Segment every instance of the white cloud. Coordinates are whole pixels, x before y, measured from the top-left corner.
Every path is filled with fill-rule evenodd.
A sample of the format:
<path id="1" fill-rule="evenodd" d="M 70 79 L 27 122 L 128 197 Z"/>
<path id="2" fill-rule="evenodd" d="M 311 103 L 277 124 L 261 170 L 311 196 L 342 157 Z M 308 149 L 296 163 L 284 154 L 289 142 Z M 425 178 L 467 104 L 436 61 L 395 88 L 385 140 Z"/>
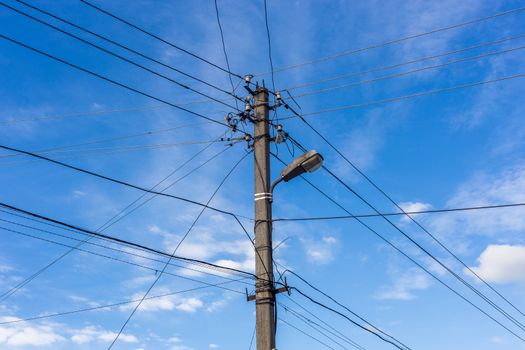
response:
<path id="1" fill-rule="evenodd" d="M 525 245 L 489 245 L 481 254 L 478 259 L 478 267 L 472 267 L 473 271 L 487 281 L 497 283 L 502 283 L 525 282 L 525 276 L 523 272 L 525 269 Z M 468 270 L 465 269 L 465 273 L 469 273 Z"/>
<path id="2" fill-rule="evenodd" d="M 326 264 L 334 260 L 335 251 L 338 246 L 338 242 L 336 238 L 332 236 L 324 236 L 320 240 L 306 239 L 302 239 L 301 241 L 304 247 L 309 261 L 313 263 L 320 264 Z"/>
<path id="3" fill-rule="evenodd" d="M 117 335 L 117 333 L 111 331 L 101 330 L 100 328 L 93 326 L 88 326 L 81 329 L 70 331 L 74 334 L 71 337 L 71 341 L 77 344 L 84 344 L 89 343 L 95 341 L 110 342 L 114 340 Z M 126 343 L 137 343 L 138 341 L 137 337 L 130 334 L 122 333 L 119 337 L 119 341 Z"/>
<path id="4" fill-rule="evenodd" d="M 406 212 L 412 212 L 423 211 L 428 210 L 432 208 L 432 205 L 428 203 L 418 202 L 414 202 L 408 201 L 410 202 L 405 202 L 399 203 L 399 206 Z M 410 221 L 410 219 L 405 215 L 401 216 L 401 221 L 406 222 Z M 410 216 L 415 217 L 419 216 L 417 215 L 419 214 L 413 214 Z"/>
<path id="5" fill-rule="evenodd" d="M 400 275 L 391 286 L 383 287 L 381 291 L 375 295 L 376 299 L 383 300 L 410 300 L 415 298 L 414 291 L 427 289 L 430 285 L 429 277 L 418 270 L 414 268 L 407 271 Z"/>
<path id="6" fill-rule="evenodd" d="M 520 237 L 525 227 L 525 217 L 523 213 L 523 208 L 509 208 L 451 213 L 434 217 L 429 222 L 431 231 L 453 243 L 456 248 L 456 252 L 460 252 L 466 249 L 469 242 L 466 237 L 474 235 L 498 238 L 498 243 L 508 243 Z M 525 163 L 521 162 L 516 165 L 498 173 L 486 174 L 480 173 L 464 182 L 449 199 L 446 206 L 450 208 L 458 207 L 479 206 L 496 204 L 525 202 L 525 192 L 521 189 L 525 188 Z"/>
<path id="7" fill-rule="evenodd" d="M 139 308 L 140 311 L 150 311 L 148 312 L 178 310 L 183 312 L 192 313 L 204 307 L 203 301 L 195 297 L 187 298 L 183 298 L 177 295 L 168 295 L 163 297 L 151 299 L 147 299 L 142 302 Z M 120 311 L 127 311 L 136 307 L 138 302 L 130 304 L 124 305 L 120 307 Z M 136 294 L 131 297 L 131 299 L 139 299 L 144 295 Z M 160 289 L 164 292 L 167 293 L 167 289 Z"/>
<path id="8" fill-rule="evenodd" d="M 207 346 L 210 347 L 208 348 L 215 349 L 219 347 L 217 344 L 211 343 Z"/>
<path id="9" fill-rule="evenodd" d="M 0 345 L 17 347 L 22 346 L 49 346 L 66 339 L 55 330 L 55 328 L 49 325 L 28 326 L 19 324 L 14 324 L 6 326 L 0 326 Z M 1 317 L 0 321 L 3 322 L 18 320 L 18 318 L 12 317 Z"/>

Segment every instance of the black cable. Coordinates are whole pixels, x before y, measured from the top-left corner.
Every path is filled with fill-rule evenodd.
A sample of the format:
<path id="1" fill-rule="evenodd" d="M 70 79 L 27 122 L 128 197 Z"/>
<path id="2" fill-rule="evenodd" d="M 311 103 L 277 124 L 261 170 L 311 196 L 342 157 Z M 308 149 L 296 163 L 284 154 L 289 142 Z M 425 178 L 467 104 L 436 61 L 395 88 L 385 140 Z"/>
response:
<path id="1" fill-rule="evenodd" d="M 252 348 L 253 342 L 255 337 L 256 331 L 256 327 L 254 327 L 254 332 L 253 330 L 252 336 L 250 341 L 249 350 L 253 349 Z"/>
<path id="2" fill-rule="evenodd" d="M 447 271 L 460 282 L 481 298 L 510 321 L 522 330 L 525 330 L 525 325 L 524 325 L 514 317 L 508 313 L 488 297 L 459 275 L 419 243 L 410 235 L 403 230 L 386 216 L 381 217 L 386 221 L 396 230 L 434 261 Z M 377 214 L 381 213 L 367 200 L 333 172 L 325 166 L 321 166 L 325 171 L 354 195 Z M 427 230 L 420 225 L 417 225 L 421 228 L 428 234 L 433 237 L 428 230 Z M 449 253 L 452 252 L 446 248 Z M 398 209 L 402 209 L 398 205 Z M 443 244 L 440 245 L 445 248 Z"/>
<path id="3" fill-rule="evenodd" d="M 291 69 L 295 69 L 303 66 L 325 61 L 332 60 L 339 57 L 351 55 L 367 51 L 378 48 L 400 43 L 409 40 L 425 36 L 458 28 L 477 23 L 519 12 L 525 10 L 525 6 L 520 7 L 497 13 L 492 15 L 455 24 L 444 27 L 438 28 L 425 32 L 410 35 L 396 39 L 382 42 L 357 49 L 346 51 L 301 63 L 281 68 L 275 70 L 275 72 L 280 72 Z M 258 74 L 259 75 L 264 75 L 270 72 Z"/>
<path id="4" fill-rule="evenodd" d="M 4 219 L 0 219 L 0 221 L 14 225 L 30 229 L 51 235 L 68 239 L 101 248 L 125 254 L 154 262 L 165 263 L 165 261 L 138 254 L 125 250 L 114 248 L 106 245 L 90 242 L 76 238 L 40 228 Z M 209 272 L 192 268 L 174 263 L 170 263 L 170 265 L 191 271 L 199 272 L 205 274 L 226 279 L 234 280 L 231 278 Z M 201 263 L 185 261 L 190 264 L 197 264 L 197 266 L 203 266 L 218 271 L 223 271 L 222 269 L 218 269 Z M 147 250 L 135 247 L 131 247 L 136 250 L 152 253 L 154 253 Z M 0 210 L 2 212 L 15 215 L 24 218 L 23 216 L 10 213 L 6 211 Z M 115 243 L 112 240 L 99 238 L 104 241 Z M 129 245 L 117 244 L 127 248 L 130 248 Z M 81 234 L 90 237 L 96 237 L 85 233 Z M 71 230 L 72 231 L 78 234 L 80 232 Z M 0 301 L 5 301 L 3 297 Z M 160 254 L 155 254 L 159 255 L 163 256 Z"/>
<path id="5" fill-rule="evenodd" d="M 292 328 L 301 333 L 309 338 L 310 338 L 322 345 L 332 350 L 336 350 L 334 348 L 317 338 L 308 333 L 293 325 L 286 321 L 281 318 L 277 319 L 282 322 Z"/>
<path id="6" fill-rule="evenodd" d="M 377 332 L 388 338 L 392 341 L 400 345 L 405 349 L 412 349 L 396 338 L 389 334 L 383 331 L 379 328 L 364 318 L 336 300 L 307 281 L 302 277 L 293 271 L 288 269 L 282 273 L 285 274 L 287 271 L 293 275 L 298 278 L 304 283 L 316 291 L 329 299 L 336 304 L 344 309 L 351 314 L 356 317 L 361 321 L 364 322 L 368 329 L 372 329 L 374 333 Z"/>
<path id="7" fill-rule="evenodd" d="M 462 207 L 458 208 L 442 209 L 437 209 L 414 211 L 409 211 L 389 213 L 371 214 L 336 216 L 313 217 L 291 218 L 280 218 L 272 219 L 273 222 L 286 221 L 307 221 L 330 220 L 348 219 L 361 218 L 380 217 L 385 216 L 403 216 L 407 215 L 428 214 L 440 213 L 457 212 L 466 211 L 481 210 L 492 209 L 505 208 L 520 207 L 525 206 L 525 203 L 513 203 L 509 204 L 489 205 L 482 206 Z"/>
<path id="8" fill-rule="evenodd" d="M 212 207 L 208 205 L 178 196 L 173 195 L 160 192 L 154 191 L 119 180 L 70 165 L 45 157 L 29 152 L 20 150 L 5 146 L 0 145 L 0 148 L 22 153 L 30 156 L 44 160 L 84 173 L 109 181 L 145 192 L 157 195 L 178 199 L 185 202 L 194 204 L 211 210 L 217 212 L 233 217 L 234 219 L 242 229 L 244 233 L 253 245 L 255 245 L 250 235 L 245 227 L 240 220 L 239 217 L 250 219 L 250 218 Z M 256 252 L 258 254 L 257 249 Z"/>
<path id="9" fill-rule="evenodd" d="M 1 34 L 0 33 L 0 38 L 4 39 L 35 52 L 52 59 L 69 66 L 116 85 L 144 96 L 155 100 L 198 117 L 212 122 L 224 126 L 229 127 L 227 124 L 203 115 L 185 108 L 178 105 L 154 96 L 129 86 L 111 79 L 95 72 L 89 70 L 40 50 L 18 41 Z"/>
<path id="10" fill-rule="evenodd" d="M 226 63 L 228 71 L 231 71 L 230 66 L 229 59 L 227 53 L 225 42 L 224 35 L 220 19 L 218 4 L 218 0 L 214 0 L 215 9 L 217 22 L 220 33 L 221 40 L 222 44 L 222 48 Z M 233 83 L 232 74 L 228 73 L 228 75 L 230 83 L 232 89 L 232 93 L 231 94 L 235 96 L 235 88 Z M 238 101 L 238 99 L 235 99 L 236 107 L 237 110 L 239 110 Z M 239 80 L 240 84 L 241 80 Z"/>
<path id="11" fill-rule="evenodd" d="M 125 135 L 109 138 L 92 140 L 79 143 L 71 144 L 63 146 L 56 146 L 54 147 L 36 150 L 35 153 L 49 152 L 52 151 L 72 148 L 73 147 L 77 147 L 96 144 L 112 142 L 113 141 L 117 141 L 145 136 L 150 136 L 155 134 L 169 132 L 185 128 L 198 126 L 208 122 L 185 124 L 173 127 L 161 129 L 157 129 L 151 130 L 144 132 Z M 19 154 L 0 155 L 0 158 L 18 157 L 22 155 Z M 219 139 L 213 140 L 218 141 Z"/>
<path id="12" fill-rule="evenodd" d="M 517 46 L 519 47 L 514 47 L 503 50 L 490 52 L 482 54 L 449 61 L 442 63 L 431 65 L 392 74 L 384 75 L 373 78 L 351 82 L 341 85 L 326 88 L 318 90 L 309 91 L 295 95 L 293 99 L 298 99 L 303 97 L 332 92 L 336 90 L 348 88 L 377 82 L 395 78 L 404 77 L 412 74 L 440 68 L 471 61 L 481 59 L 498 55 L 510 53 L 523 50 L 525 46 Z"/>
<path id="13" fill-rule="evenodd" d="M 208 200 L 205 207 L 204 205 L 201 210 L 192 223 L 186 232 L 179 241 L 175 247 L 170 257 L 146 292 L 145 291 L 144 295 L 134 308 L 118 332 L 111 344 L 109 345 L 108 350 L 112 348 L 127 325 L 131 319 L 143 302 L 150 292 L 160 279 L 171 261 L 175 256 L 178 249 L 188 236 L 204 212 L 206 208 L 227 180 L 237 167 L 250 153 L 245 153 L 234 165 L 229 171 L 219 184 Z"/>
<path id="14" fill-rule="evenodd" d="M 149 247 L 144 245 L 119 238 L 97 232 L 92 231 L 70 224 L 34 213 L 0 202 L 0 206 L 16 212 L 22 213 L 26 215 L 50 222 L 61 225 L 92 236 L 112 241 L 117 243 L 122 244 L 155 254 L 178 260 L 198 263 L 217 268 L 231 271 L 255 277 L 255 275 L 251 273 L 233 268 L 222 266 L 207 262 L 202 260 L 173 255 L 154 248 Z"/>
<path id="15" fill-rule="evenodd" d="M 244 78 L 240 75 L 232 72 L 228 69 L 222 67 L 183 48 L 152 33 L 128 21 L 93 4 L 85 0 L 79 0 L 83 3 L 93 8 L 98 11 L 107 15 L 135 29 L 166 44 L 193 57 L 214 67 L 226 73 L 230 74 L 239 78 L 240 79 Z"/>
<path id="16" fill-rule="evenodd" d="M 385 342 L 389 343 L 395 347 L 401 350 L 406 350 L 410 348 L 400 346 L 395 342 L 385 338 L 381 335 L 372 330 L 367 327 L 360 324 L 352 319 L 346 315 L 320 302 L 314 299 L 295 287 L 290 288 L 294 290 L 313 303 L 339 315 L 358 327 L 367 332 L 372 334 L 380 339 Z"/>
<path id="17" fill-rule="evenodd" d="M 351 345 L 359 348 L 359 346 L 361 350 L 365 350 L 364 349 L 361 345 L 357 343 L 335 328 L 323 320 L 293 299 L 289 296 L 286 295 L 287 299 L 291 302 L 316 319 L 330 329 L 322 328 L 324 329 L 345 342 Z"/>
<path id="18" fill-rule="evenodd" d="M 8 232 L 42 241 L 53 244 L 69 248 L 93 255 L 105 258 L 114 261 L 122 262 L 123 263 L 152 271 L 157 274 L 159 270 L 154 268 L 136 263 L 131 261 L 125 260 L 112 256 L 80 248 L 74 246 L 33 235 L 19 231 L 3 227 L 0 227 L 0 229 Z M 190 281 L 199 283 L 207 285 L 211 285 L 210 283 L 202 281 L 192 278 L 169 272 L 164 272 L 165 274 Z M 240 294 L 245 294 L 245 292 L 239 291 L 224 287 L 220 287 L 220 288 Z"/>
<path id="19" fill-rule="evenodd" d="M 446 52 L 409 60 L 394 64 L 372 68 L 361 71 L 350 72 L 345 74 L 323 79 L 317 81 L 304 83 L 300 85 L 289 87 L 283 91 L 293 90 L 303 88 L 328 82 L 361 75 L 392 69 L 425 61 L 439 58 L 483 47 L 520 39 L 525 37 L 525 34 L 521 34 L 516 36 L 507 37 L 488 42 L 481 43 Z"/>
<path id="20" fill-rule="evenodd" d="M 141 300 L 139 298 L 134 300 L 128 300 L 110 304 L 102 305 L 94 307 L 80 309 L 43 315 L 24 318 L 18 318 L 14 320 L 0 322 L 0 325 L 4 325 L 43 319 L 68 315 L 92 311 L 115 307 L 135 303 Z M 184 293 L 200 290 L 211 287 L 218 287 L 225 284 L 231 283 L 234 281 L 225 281 L 219 283 L 187 289 L 182 290 L 174 292 L 171 292 L 153 296 L 147 297 L 146 300 L 151 300 Z M 236 281 L 243 280 L 240 279 Z"/>
<path id="21" fill-rule="evenodd" d="M 296 311 L 281 303 L 278 303 L 280 307 L 305 324 L 337 345 L 346 350 L 348 350 L 348 348 L 339 342 L 335 340 L 329 335 L 322 331 L 323 327 L 314 321 Z M 362 350 L 362 348 L 356 347 L 354 348 Z"/>
<path id="22" fill-rule="evenodd" d="M 120 180 L 74 166 L 39 155 L 31 152 L 21 150 L 6 146 L 0 145 L 0 148 L 15 152 L 21 153 L 29 156 L 43 160 L 77 171 L 112 182 L 144 192 L 167 197 L 180 200 L 189 203 L 210 209 L 210 210 L 227 215 L 237 217 L 237 216 L 249 219 L 249 218 L 216 208 L 207 205 L 196 201 L 178 196 L 155 191 Z"/>
<path id="23" fill-rule="evenodd" d="M 524 73 L 518 74 L 471 83 L 444 88 L 425 91 L 413 94 L 399 96 L 380 100 L 376 100 L 367 102 L 350 105 L 328 109 L 313 112 L 303 113 L 302 116 L 309 116 L 336 112 L 349 109 L 373 106 L 380 104 L 385 104 L 430 95 L 458 90 L 490 84 L 514 79 L 523 78 L 525 77 L 525 72 Z M 281 120 L 298 118 L 297 115 L 282 117 Z"/>
<path id="24" fill-rule="evenodd" d="M 525 314 L 513 303 L 505 297 L 489 283 L 472 269 L 458 256 L 454 253 L 442 242 L 434 235 L 430 232 L 418 221 L 408 213 L 389 195 L 382 189 L 369 177 L 352 162 L 336 147 L 323 135 L 315 128 L 303 118 L 300 119 L 312 130 L 319 136 L 337 153 L 355 170 L 362 176 L 377 190 L 395 206 L 399 210 L 421 229 L 457 261 L 461 264 L 484 284 L 494 292 L 508 304 L 522 315 L 525 316 Z M 507 204 L 509 205 L 476 207 L 476 209 L 481 209 L 518 206 L 520 204 Z M 463 208 L 457 210 L 473 210 L 473 208 Z M 425 251 L 411 239 L 405 235 L 408 238 L 421 249 Z M 385 215 L 380 215 L 385 219 L 390 222 Z M 378 214 L 380 214 L 376 209 L 372 209 Z M 448 211 L 452 211 L 450 208 Z"/>
<path id="25" fill-rule="evenodd" d="M 265 25 L 267 37 L 268 49 L 268 54 L 271 71 L 271 75 L 272 87 L 273 91 L 275 91 L 274 69 L 274 68 L 272 56 L 272 52 L 271 39 L 269 27 L 268 13 L 267 0 L 264 0 L 264 5 Z"/>
<path id="26" fill-rule="evenodd" d="M 11 296 L 18 290 L 26 285 L 57 263 L 65 257 L 70 253 L 74 251 L 74 249 L 70 249 L 54 259 L 43 267 L 19 283 L 1 296 L 2 297 L 7 293 L 7 297 Z M 180 165 L 173 171 L 159 182 L 149 189 L 153 190 L 194 159 L 211 146 L 211 143 L 197 152 Z M 119 220 L 111 222 L 120 215 L 126 210 L 146 195 L 146 191 L 134 201 L 116 214 L 96 230 L 98 232 L 102 232 L 117 222 Z M 80 242 L 76 247 L 79 247 L 84 243 Z M 87 242 L 90 238 L 87 238 L 86 241 Z"/>
<path id="27" fill-rule="evenodd" d="M 67 20 L 35 6 L 20 0 L 15 0 L 35 10 L 45 14 L 60 21 L 94 36 L 137 55 L 150 61 L 158 64 L 169 69 L 192 79 L 215 89 L 224 93 L 231 95 L 230 92 L 210 83 L 192 75 L 178 69 L 170 65 L 146 55 L 143 53 L 130 48 L 127 46 L 119 43 L 100 34 L 94 32 L 86 28 L 73 23 Z M 234 95 L 231 96 L 237 99 L 239 98 Z"/>
<path id="28" fill-rule="evenodd" d="M 82 38 L 35 17 L 29 14 L 8 5 L 4 3 L 0 2 L 1 5 L 24 16 L 44 25 L 49 27 L 81 42 L 97 49 L 130 64 L 164 79 L 186 90 L 190 91 L 233 109 L 239 110 L 239 109 L 220 100 L 197 90 L 189 86 L 158 72 L 125 57 Z"/>
<path id="29" fill-rule="evenodd" d="M 446 283 L 428 269 L 411 257 L 389 240 L 375 230 L 360 218 L 355 218 L 359 223 L 368 230 L 390 246 L 430 276 L 449 290 L 497 324 L 519 339 L 525 342 L 525 339 L 523 338 L 506 326 L 471 301 Z M 311 186 L 318 191 L 330 201 L 349 215 L 353 215 L 351 212 L 311 182 L 302 176 L 300 177 Z M 272 155 L 282 163 L 285 165 L 287 164 L 273 153 Z"/>

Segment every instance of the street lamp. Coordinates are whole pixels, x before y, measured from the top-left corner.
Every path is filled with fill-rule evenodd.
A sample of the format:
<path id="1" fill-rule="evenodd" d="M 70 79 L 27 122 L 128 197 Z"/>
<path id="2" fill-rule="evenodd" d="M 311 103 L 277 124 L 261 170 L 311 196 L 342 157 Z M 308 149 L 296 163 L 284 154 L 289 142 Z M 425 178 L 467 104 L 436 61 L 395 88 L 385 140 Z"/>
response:
<path id="1" fill-rule="evenodd" d="M 283 181 L 287 182 L 292 179 L 296 177 L 301 175 L 306 172 L 313 172 L 319 169 L 323 164 L 324 159 L 321 154 L 314 150 L 311 150 L 298 157 L 295 159 L 280 172 L 280 178 L 275 181 L 271 186 L 270 193 L 273 193 L 275 186 L 279 183 Z"/>

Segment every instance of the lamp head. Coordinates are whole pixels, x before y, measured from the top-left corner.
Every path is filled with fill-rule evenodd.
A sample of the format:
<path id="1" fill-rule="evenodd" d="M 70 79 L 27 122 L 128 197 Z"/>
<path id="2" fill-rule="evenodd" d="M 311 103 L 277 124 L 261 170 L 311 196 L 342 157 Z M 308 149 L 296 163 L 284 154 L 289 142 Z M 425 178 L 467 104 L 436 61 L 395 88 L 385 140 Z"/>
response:
<path id="1" fill-rule="evenodd" d="M 295 159 L 287 166 L 281 172 L 281 179 L 286 182 L 306 172 L 314 172 L 322 166 L 324 158 L 316 150 L 312 150 L 307 152 Z"/>

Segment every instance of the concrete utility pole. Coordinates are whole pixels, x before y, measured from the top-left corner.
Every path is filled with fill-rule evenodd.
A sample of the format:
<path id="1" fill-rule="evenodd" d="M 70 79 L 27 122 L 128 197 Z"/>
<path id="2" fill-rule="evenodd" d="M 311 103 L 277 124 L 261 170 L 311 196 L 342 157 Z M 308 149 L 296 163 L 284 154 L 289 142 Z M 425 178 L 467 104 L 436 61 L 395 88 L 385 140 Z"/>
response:
<path id="1" fill-rule="evenodd" d="M 256 315 L 256 336 L 257 350 L 275 350 L 275 297 L 273 272 L 272 229 L 272 215 L 270 185 L 270 148 L 268 90 L 264 87 L 257 87 L 254 96 L 254 135 L 253 139 L 254 169 L 255 244 L 256 274 L 257 278 L 255 287 Z"/>

